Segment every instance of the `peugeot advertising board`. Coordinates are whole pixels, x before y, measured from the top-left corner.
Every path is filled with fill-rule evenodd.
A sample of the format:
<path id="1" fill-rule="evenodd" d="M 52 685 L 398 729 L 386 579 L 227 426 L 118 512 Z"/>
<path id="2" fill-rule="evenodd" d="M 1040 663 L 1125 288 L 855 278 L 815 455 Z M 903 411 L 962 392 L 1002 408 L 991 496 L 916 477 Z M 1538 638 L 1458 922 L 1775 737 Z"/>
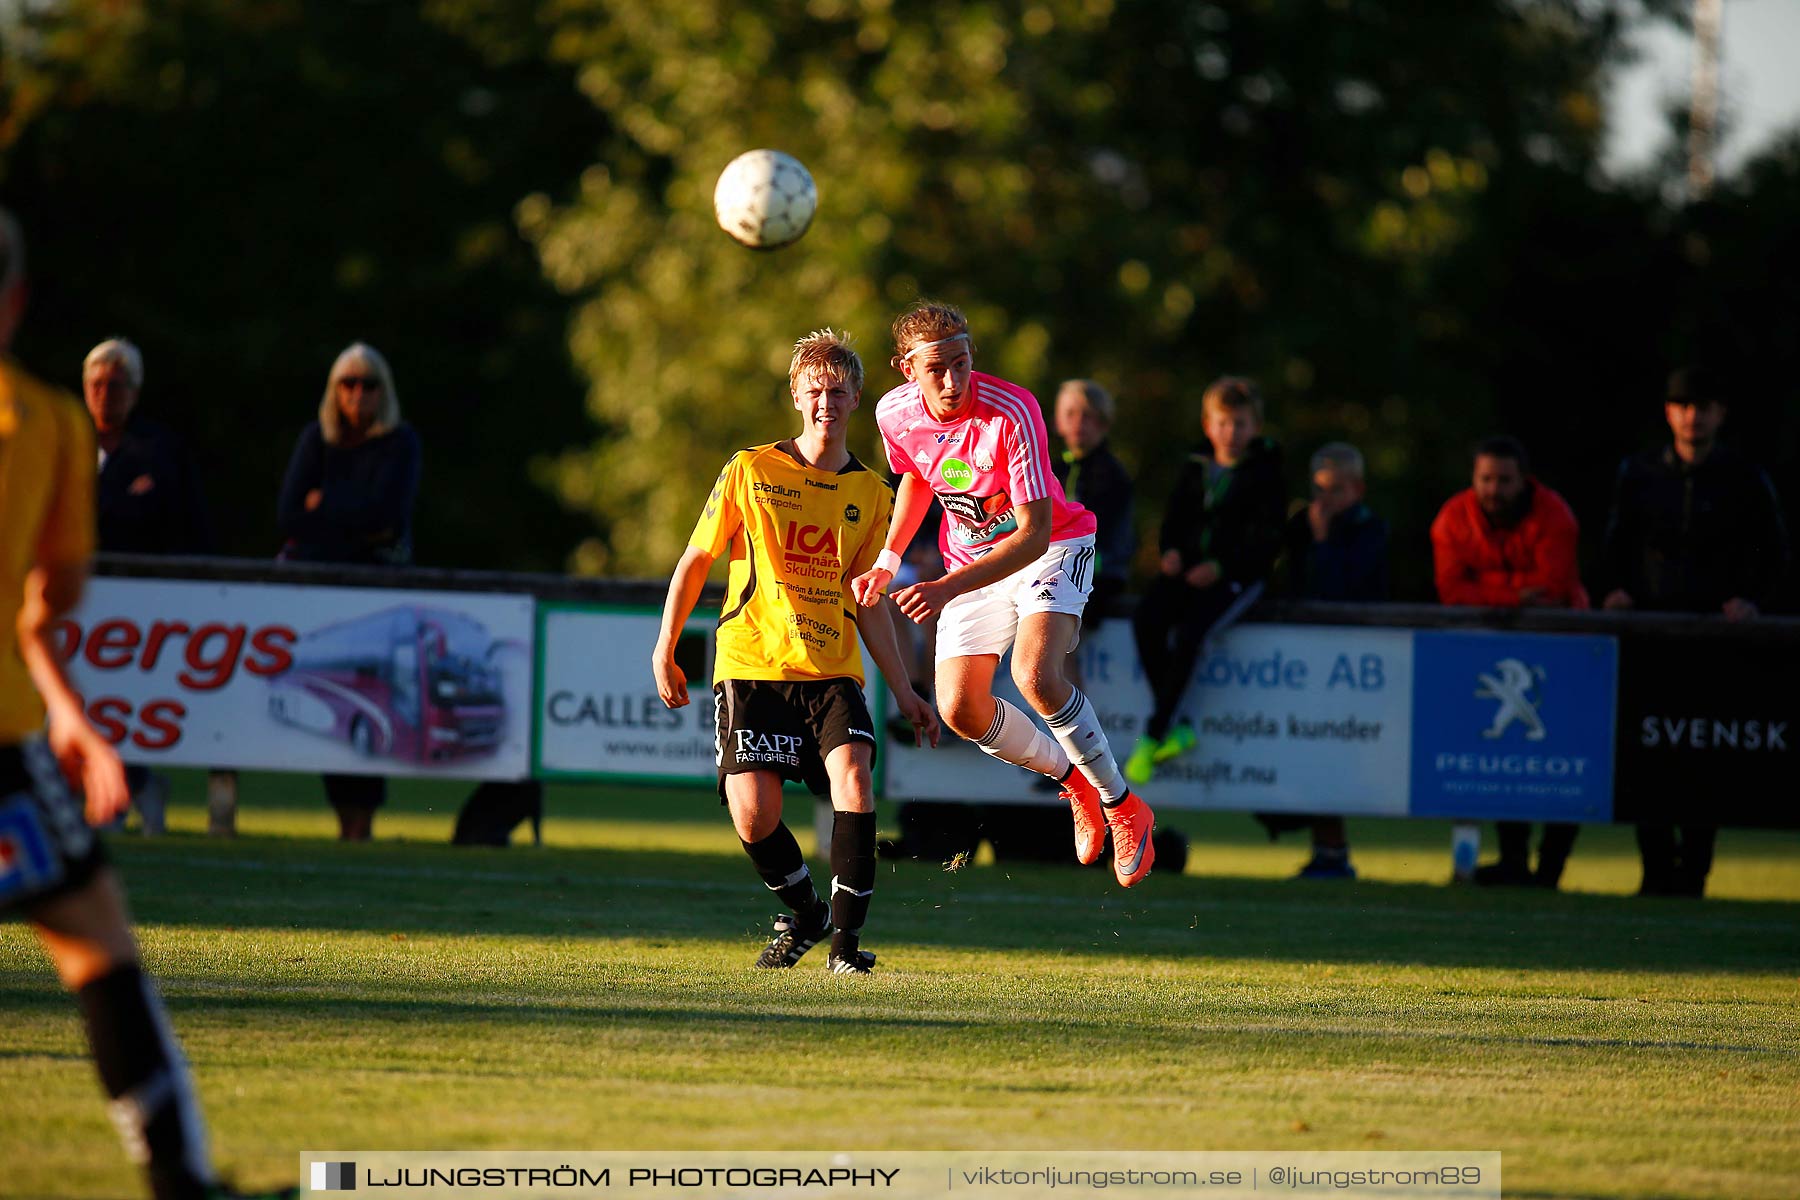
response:
<path id="1" fill-rule="evenodd" d="M 1424 631 L 1415 633 L 1411 789 L 1414 816 L 1603 822 L 1611 820 L 1617 654 L 1616 640 L 1606 636 Z"/>

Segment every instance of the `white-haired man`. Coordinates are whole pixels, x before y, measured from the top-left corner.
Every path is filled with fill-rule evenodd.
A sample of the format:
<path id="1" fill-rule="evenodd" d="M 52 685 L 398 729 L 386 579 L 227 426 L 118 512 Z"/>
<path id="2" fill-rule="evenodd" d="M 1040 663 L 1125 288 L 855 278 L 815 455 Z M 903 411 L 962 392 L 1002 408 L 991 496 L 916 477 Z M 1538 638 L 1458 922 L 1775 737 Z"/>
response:
<path id="1" fill-rule="evenodd" d="M 83 362 L 83 395 L 95 429 L 99 468 L 97 510 L 100 550 L 111 552 L 160 555 L 206 554 L 212 547 L 198 473 L 181 439 L 168 428 L 143 416 L 137 406 L 145 378 L 141 350 L 127 339 L 115 337 L 97 344 Z"/>

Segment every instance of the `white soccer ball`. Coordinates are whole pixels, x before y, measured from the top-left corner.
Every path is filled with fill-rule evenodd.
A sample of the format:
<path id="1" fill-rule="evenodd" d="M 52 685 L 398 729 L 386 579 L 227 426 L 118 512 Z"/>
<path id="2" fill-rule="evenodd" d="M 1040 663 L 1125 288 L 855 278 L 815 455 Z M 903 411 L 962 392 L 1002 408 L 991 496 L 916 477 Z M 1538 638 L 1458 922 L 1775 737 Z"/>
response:
<path id="1" fill-rule="evenodd" d="M 719 177 L 714 194 L 715 215 L 721 228 L 738 242 L 753 249 L 770 250 L 790 244 L 806 232 L 817 206 L 817 191 L 811 175 L 797 159 L 779 150 L 757 149 L 742 154 L 729 163 Z"/>

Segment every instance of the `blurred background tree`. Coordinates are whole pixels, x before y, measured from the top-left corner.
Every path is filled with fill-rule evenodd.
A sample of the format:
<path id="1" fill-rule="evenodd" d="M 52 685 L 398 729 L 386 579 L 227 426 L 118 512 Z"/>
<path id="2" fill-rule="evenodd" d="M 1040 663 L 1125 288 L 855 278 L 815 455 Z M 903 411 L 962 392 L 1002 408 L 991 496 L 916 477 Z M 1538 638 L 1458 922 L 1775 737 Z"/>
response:
<path id="1" fill-rule="evenodd" d="M 677 556 L 693 504 L 726 449 L 783 430 L 778 366 L 794 333 L 828 321 L 856 330 L 874 364 L 889 356 L 885 330 L 895 311 L 922 292 L 964 304 L 973 318 L 980 364 L 1048 396 L 1063 376 L 1095 375 L 1121 397 L 1120 451 L 1137 469 L 1149 523 L 1185 448 L 1199 437 L 1197 398 L 1208 379 L 1227 371 L 1258 377 L 1296 464 L 1323 440 L 1350 436 L 1370 454 L 1377 502 L 1395 517 L 1406 589 L 1418 594 L 1428 576 L 1423 530 L 1441 497 L 1467 481 L 1466 447 L 1502 419 L 1520 344 L 1559 358 L 1566 319 L 1516 277 L 1521 270 L 1562 270 L 1583 306 L 1621 263 L 1637 270 L 1649 232 L 1642 199 L 1595 190 L 1606 72 L 1621 59 L 1625 22 L 1619 10 L 1593 4 L 1263 3 L 1041 0 L 897 11 L 887 3 L 826 0 L 765 6 L 753 17 L 732 3 L 615 0 L 561 5 L 554 49 L 630 147 L 588 174 L 571 204 L 533 197 L 520 210 L 553 280 L 580 300 L 571 346 L 610 435 L 560 459 L 552 478 L 568 502 L 643 517 L 610 539 L 613 565 L 651 573 Z M 711 180 L 737 150 L 767 143 L 809 162 L 823 197 L 816 228 L 794 249 L 758 258 L 720 238 L 707 217 Z M 1571 258 L 1536 239 L 1592 235 L 1595 221 L 1610 227 L 1597 253 Z M 874 370 L 872 395 L 897 381 L 891 369 Z M 869 421 L 858 448 L 877 454 Z"/>
<path id="2" fill-rule="evenodd" d="M 64 0 L 12 9 L 7 20 L 0 99 L 0 193 L 27 226 L 33 300 L 15 352 L 41 375 L 77 391 L 84 352 L 115 333 L 134 339 L 146 355 L 142 411 L 186 433 L 203 462 L 221 552 L 266 558 L 276 552 L 275 493 L 298 431 L 315 414 L 333 358 L 352 340 L 368 340 L 392 362 L 403 411 L 425 440 L 425 470 L 416 535 L 421 563 L 559 569 L 570 544 L 593 529 L 530 482 L 530 459 L 592 433 L 565 346 L 566 309 L 511 220 L 512 205 L 535 186 L 562 186 L 603 150 L 608 124 L 575 90 L 572 70 L 546 61 L 542 37 L 491 21 L 470 38 L 427 6 L 211 0 Z"/>
<path id="3" fill-rule="evenodd" d="M 428 450 L 419 534 L 424 560 L 654 576 L 669 569 L 717 466 L 735 448 L 786 433 L 785 357 L 794 337 L 826 323 L 854 331 L 870 367 L 867 406 L 893 383 L 887 324 L 916 295 L 942 296 L 971 313 L 982 366 L 1048 396 L 1062 377 L 1091 374 L 1120 396 L 1119 451 L 1137 471 L 1146 527 L 1198 428 L 1198 394 L 1227 370 L 1262 380 L 1298 497 L 1311 449 L 1345 436 L 1369 453 L 1373 501 L 1394 521 L 1401 593 L 1429 596 L 1428 523 L 1444 497 L 1467 482 L 1469 444 L 1490 431 L 1518 432 L 1597 537 L 1617 459 L 1657 434 L 1663 375 L 1690 353 L 1729 358 L 1762 408 L 1733 414 L 1765 454 L 1793 456 L 1793 207 L 1799 151 L 1775 149 L 1693 206 L 1670 187 L 1680 163 L 1621 184 L 1600 171 L 1608 79 L 1624 63 L 1633 23 L 1679 18 L 1680 0 L 1500 0 L 1447 7 L 1432 0 L 1011 0 L 919 7 L 878 0 L 544 0 L 441 0 L 405 5 L 69 2 L 30 11 L 30 38 L 9 41 L 0 179 L 40 246 L 38 305 L 22 348 L 28 361 L 72 383 L 82 349 L 115 330 L 139 337 L 151 363 L 145 405 L 196 431 L 216 467 L 215 506 L 235 505 L 228 549 L 268 552 L 274 481 L 337 348 L 362 336 L 388 351 Z M 822 209 L 805 240 L 772 255 L 743 251 L 712 226 L 711 184 L 731 156 L 760 144 L 796 153 L 818 179 Z M 866 409 L 853 448 L 883 463 Z"/>

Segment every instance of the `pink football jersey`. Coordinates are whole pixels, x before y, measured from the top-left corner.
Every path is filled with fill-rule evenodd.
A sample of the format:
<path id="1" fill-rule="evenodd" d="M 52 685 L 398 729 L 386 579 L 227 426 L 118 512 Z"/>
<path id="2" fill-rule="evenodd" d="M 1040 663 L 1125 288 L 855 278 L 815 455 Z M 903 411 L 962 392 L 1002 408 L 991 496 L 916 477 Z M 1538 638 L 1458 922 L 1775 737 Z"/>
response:
<path id="1" fill-rule="evenodd" d="M 888 392 L 877 404 L 876 417 L 893 470 L 920 476 L 931 486 L 946 513 L 939 544 L 947 566 L 954 569 L 984 555 L 999 541 L 1018 528 L 1014 507 L 1047 497 L 1053 502 L 1052 542 L 1071 540 L 1095 533 L 1096 521 L 1091 512 L 1068 500 L 1051 467 L 1047 433 L 1038 401 L 1026 389 L 977 371 L 970 376 L 975 400 L 967 415 L 945 424 L 931 416 L 916 383 L 908 382 Z"/>

